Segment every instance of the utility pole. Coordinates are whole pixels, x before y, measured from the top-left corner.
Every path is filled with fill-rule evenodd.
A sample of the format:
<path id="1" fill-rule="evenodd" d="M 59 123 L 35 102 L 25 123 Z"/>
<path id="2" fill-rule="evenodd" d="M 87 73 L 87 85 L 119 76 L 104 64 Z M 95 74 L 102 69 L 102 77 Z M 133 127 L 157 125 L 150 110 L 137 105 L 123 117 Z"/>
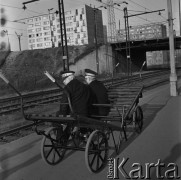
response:
<path id="1" fill-rule="evenodd" d="M 179 2 L 179 19 L 180 31 L 180 37 L 181 35 L 181 17 L 180 4 L 180 0 L 178 0 Z"/>
<path id="2" fill-rule="evenodd" d="M 174 40 L 173 25 L 172 8 L 171 0 L 167 0 L 168 16 L 169 32 L 169 38 L 170 54 L 170 67 L 171 71 L 170 78 L 170 95 L 173 96 L 177 96 L 177 78 L 175 64 L 175 59 L 174 50 L 175 52 L 174 44 Z"/>
<path id="3" fill-rule="evenodd" d="M 21 37 L 23 34 L 22 33 L 19 35 L 15 32 L 18 38 L 19 42 L 19 48 L 21 52 Z"/>
<path id="4" fill-rule="evenodd" d="M 96 62 L 97 72 L 99 75 L 99 65 L 98 54 L 98 50 L 97 43 L 98 45 L 97 40 L 97 27 L 96 14 L 98 12 L 96 12 L 98 9 L 94 7 L 93 12 L 94 10 L 94 34 L 95 42 L 96 56 Z"/>
<path id="5" fill-rule="evenodd" d="M 48 9 L 49 15 L 49 20 L 50 26 L 51 40 L 52 46 L 54 49 L 55 45 L 54 47 L 53 37 L 52 24 L 52 22 L 50 16 L 50 11 L 54 9 L 52 8 L 50 9 Z"/>
<path id="6" fill-rule="evenodd" d="M 61 39 L 61 43 L 63 54 L 63 70 L 69 70 L 69 61 L 68 52 L 67 41 L 66 28 L 65 21 L 64 6 L 63 0 L 58 0 L 59 15 L 60 23 L 60 29 Z"/>
<path id="7" fill-rule="evenodd" d="M 130 73 L 131 71 L 131 62 L 130 47 L 130 42 L 129 29 L 129 25 L 128 16 L 127 7 L 125 7 L 124 10 L 125 26 L 126 40 L 126 53 L 127 67 L 127 76 L 129 80 L 129 74 L 132 74 Z"/>

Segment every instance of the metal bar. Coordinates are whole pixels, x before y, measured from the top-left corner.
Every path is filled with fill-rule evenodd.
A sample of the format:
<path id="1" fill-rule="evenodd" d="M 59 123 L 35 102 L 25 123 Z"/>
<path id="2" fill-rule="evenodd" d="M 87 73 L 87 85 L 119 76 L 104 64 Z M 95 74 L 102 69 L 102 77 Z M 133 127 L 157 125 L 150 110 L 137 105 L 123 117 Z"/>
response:
<path id="1" fill-rule="evenodd" d="M 33 0 L 25 2 L 22 3 L 23 5 L 31 3 L 36 1 L 40 1 L 38 0 Z"/>
<path id="2" fill-rule="evenodd" d="M 127 17 L 131 17 L 140 15 L 152 13 L 156 12 L 165 11 L 165 9 L 160 9 L 162 10 L 158 10 L 147 12 L 141 13 L 130 15 L 128 16 L 127 14 Z"/>

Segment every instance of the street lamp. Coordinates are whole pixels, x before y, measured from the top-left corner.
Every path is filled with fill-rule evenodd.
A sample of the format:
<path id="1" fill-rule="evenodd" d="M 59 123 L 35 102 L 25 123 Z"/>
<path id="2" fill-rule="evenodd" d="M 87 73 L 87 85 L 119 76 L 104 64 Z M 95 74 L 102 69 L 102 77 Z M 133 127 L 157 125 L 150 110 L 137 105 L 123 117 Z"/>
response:
<path id="1" fill-rule="evenodd" d="M 6 34 L 8 39 L 8 43 L 9 51 L 11 51 L 11 48 L 9 39 L 8 30 L 3 30 L 5 34 Z"/>
<path id="2" fill-rule="evenodd" d="M 52 47 L 54 47 L 53 36 L 52 25 L 51 27 L 52 22 L 50 16 L 50 11 L 54 9 L 53 8 L 49 8 L 51 9 L 48 9 L 49 14 L 49 18 L 50 28 L 51 37 Z"/>

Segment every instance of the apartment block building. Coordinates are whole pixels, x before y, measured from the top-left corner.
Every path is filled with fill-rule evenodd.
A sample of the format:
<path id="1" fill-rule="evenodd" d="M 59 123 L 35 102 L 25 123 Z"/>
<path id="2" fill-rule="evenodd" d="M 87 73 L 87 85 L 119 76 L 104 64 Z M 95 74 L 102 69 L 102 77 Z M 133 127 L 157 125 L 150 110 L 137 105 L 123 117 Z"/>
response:
<path id="1" fill-rule="evenodd" d="M 77 45 L 94 44 L 95 42 L 95 33 L 96 31 L 97 43 L 104 43 L 102 12 L 101 10 L 95 9 L 87 5 L 83 5 L 82 7 L 76 9 L 70 10 L 65 12 L 65 19 L 67 39 L 67 45 Z M 55 13 L 49 13 L 51 14 L 47 14 L 30 18 L 28 19 L 27 20 L 28 28 L 27 26 L 28 42 L 28 48 L 31 49 L 37 49 L 50 48 L 53 44 L 56 48 L 57 47 L 59 46 L 61 42 L 60 25 L 59 14 Z"/>
<path id="2" fill-rule="evenodd" d="M 163 38 L 167 37 L 167 35 L 166 26 L 162 24 L 151 24 L 149 25 L 145 25 L 130 27 L 129 31 L 130 39 L 131 40 L 144 40 L 148 39 Z M 126 38 L 125 29 L 122 29 L 117 31 L 117 37 L 119 41 L 126 41 Z"/>

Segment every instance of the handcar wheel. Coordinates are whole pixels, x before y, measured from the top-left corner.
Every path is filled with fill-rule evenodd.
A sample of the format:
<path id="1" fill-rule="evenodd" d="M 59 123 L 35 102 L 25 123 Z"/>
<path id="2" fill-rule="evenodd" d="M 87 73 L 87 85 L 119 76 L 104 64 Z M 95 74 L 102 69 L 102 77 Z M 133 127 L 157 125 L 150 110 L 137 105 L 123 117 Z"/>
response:
<path id="1" fill-rule="evenodd" d="M 143 112 L 140 106 L 139 105 L 136 109 L 136 110 L 133 116 L 134 117 L 135 125 L 135 131 L 138 133 L 140 133 L 142 129 L 143 125 Z"/>
<path id="2" fill-rule="evenodd" d="M 106 135 L 102 132 L 98 130 L 96 130 L 92 132 L 88 139 L 86 144 L 85 155 L 85 162 L 87 167 L 90 172 L 96 173 L 101 171 L 105 166 L 107 161 L 108 153 L 108 143 Z"/>
<path id="3" fill-rule="evenodd" d="M 63 158 L 66 151 L 67 150 L 57 146 L 65 146 L 67 142 L 67 140 L 63 132 L 62 128 L 58 127 L 51 127 L 53 128 L 49 128 L 46 132 L 46 136 L 43 137 L 41 144 L 41 154 L 42 158 L 47 164 L 51 165 L 55 165 L 59 163 Z"/>

